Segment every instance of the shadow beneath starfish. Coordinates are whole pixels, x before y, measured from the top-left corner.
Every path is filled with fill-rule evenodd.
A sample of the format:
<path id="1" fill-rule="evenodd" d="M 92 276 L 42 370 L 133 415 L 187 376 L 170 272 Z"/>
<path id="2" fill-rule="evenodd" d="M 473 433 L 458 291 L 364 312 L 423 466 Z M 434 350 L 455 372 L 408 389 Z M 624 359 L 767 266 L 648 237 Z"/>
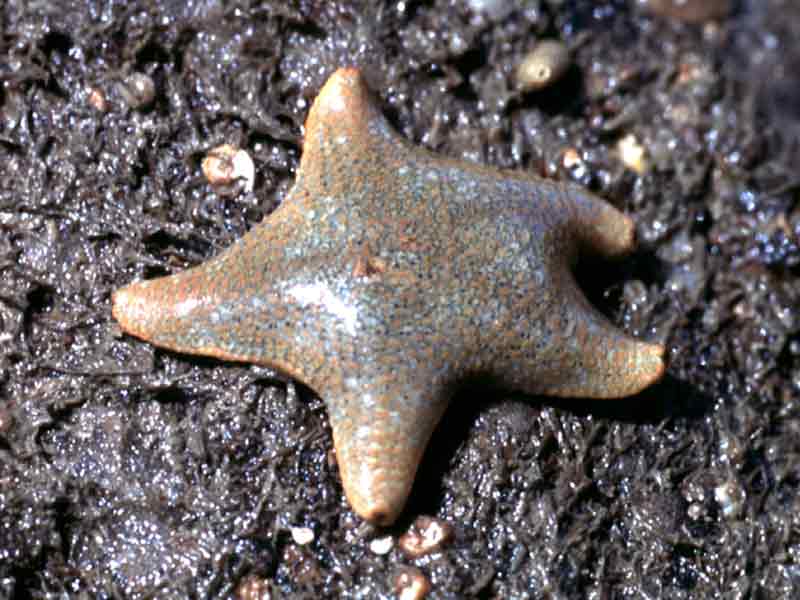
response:
<path id="1" fill-rule="evenodd" d="M 582 256 L 573 272 L 576 282 L 590 303 L 613 322 L 617 321 L 611 314 L 621 306 L 624 286 L 623 281 L 640 281 L 647 289 L 655 283 L 662 290 L 669 275 L 667 266 L 651 251 L 639 248 L 634 254 L 615 260 L 600 260 L 591 256 Z"/>
<path id="2" fill-rule="evenodd" d="M 431 439 L 422 461 L 406 507 L 396 526 L 400 529 L 406 528 L 417 514 L 435 514 L 445 501 L 442 482 L 452 470 L 454 460 L 459 450 L 470 435 L 476 435 L 476 422 L 490 409 L 507 405 L 512 420 L 535 419 L 544 408 L 552 407 L 580 416 L 592 415 L 596 421 L 622 422 L 638 425 L 655 425 L 671 421 L 698 421 L 711 411 L 714 399 L 682 381 L 666 375 L 661 381 L 639 394 L 626 398 L 609 400 L 569 399 L 526 395 L 499 388 L 490 381 L 483 379 L 470 380 L 460 387 Z M 475 482 L 464 482 L 470 486 Z"/>
<path id="3" fill-rule="evenodd" d="M 655 425 L 671 419 L 699 420 L 711 411 L 713 404 L 713 398 L 686 383 L 667 374 L 661 381 L 637 395 L 625 398 L 610 400 L 565 399 L 549 402 L 580 416 L 592 415 L 598 418 L 636 424 L 646 424 Z"/>

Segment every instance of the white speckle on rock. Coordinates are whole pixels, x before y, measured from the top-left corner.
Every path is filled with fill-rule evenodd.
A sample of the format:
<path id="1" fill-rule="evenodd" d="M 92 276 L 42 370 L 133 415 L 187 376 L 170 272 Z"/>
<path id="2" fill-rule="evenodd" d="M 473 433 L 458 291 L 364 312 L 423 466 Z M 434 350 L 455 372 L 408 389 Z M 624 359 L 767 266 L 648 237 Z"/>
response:
<path id="1" fill-rule="evenodd" d="M 250 192 L 254 189 L 255 171 L 254 164 L 249 154 L 245 151 L 240 149 L 233 157 L 233 166 L 234 164 L 233 174 L 234 178 L 245 180 L 245 192 Z"/>
<path id="2" fill-rule="evenodd" d="M 744 501 L 744 491 L 733 481 L 728 481 L 714 488 L 714 496 L 723 514 L 727 518 L 735 518 L 740 514 Z"/>
<path id="3" fill-rule="evenodd" d="M 308 527 L 291 527 L 290 531 L 294 542 L 301 546 L 306 545 L 312 542 L 315 538 L 314 533 L 312 529 Z"/>

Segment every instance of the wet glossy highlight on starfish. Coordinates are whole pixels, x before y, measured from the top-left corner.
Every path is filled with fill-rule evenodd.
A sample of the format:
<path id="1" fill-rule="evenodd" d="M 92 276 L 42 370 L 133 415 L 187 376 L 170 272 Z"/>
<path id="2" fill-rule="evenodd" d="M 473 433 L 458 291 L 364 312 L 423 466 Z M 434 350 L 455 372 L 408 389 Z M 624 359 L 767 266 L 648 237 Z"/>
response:
<path id="1" fill-rule="evenodd" d="M 486 376 L 513 390 L 564 397 L 612 398 L 635 394 L 662 376 L 664 347 L 640 341 L 621 332 L 589 304 L 571 274 L 580 251 L 613 258 L 633 250 L 635 229 L 630 218 L 578 186 L 452 160 L 413 146 L 394 132 L 375 104 L 358 69 L 347 68 L 332 74 L 313 104 L 306 123 L 303 153 L 295 183 L 280 207 L 220 255 L 177 275 L 132 284 L 114 293 L 113 313 L 124 331 L 169 350 L 272 366 L 307 384 L 326 402 L 345 494 L 355 512 L 380 526 L 393 523 L 404 507 L 423 452 L 458 383 L 471 376 Z"/>

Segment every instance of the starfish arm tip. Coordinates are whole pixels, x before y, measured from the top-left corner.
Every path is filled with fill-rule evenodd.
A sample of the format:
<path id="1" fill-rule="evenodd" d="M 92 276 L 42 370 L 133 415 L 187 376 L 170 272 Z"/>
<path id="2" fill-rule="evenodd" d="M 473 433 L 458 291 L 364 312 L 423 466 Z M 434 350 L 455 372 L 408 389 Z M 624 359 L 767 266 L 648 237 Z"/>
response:
<path id="1" fill-rule="evenodd" d="M 643 389 L 659 381 L 664 375 L 666 371 L 665 348 L 662 344 L 652 343 L 647 343 L 641 352 L 642 356 L 642 362 L 645 365 L 642 371 L 642 389 Z"/>
<path id="2" fill-rule="evenodd" d="M 419 465 L 428 442 L 448 403 L 448 395 L 436 384 L 425 387 L 409 373 L 399 373 L 396 380 L 387 386 L 378 380 L 386 379 L 378 374 L 349 389 L 326 395 L 335 448 L 345 495 L 356 513 L 367 521 L 382 526 L 393 524 L 405 507 Z M 422 381 L 433 381 L 433 376 Z"/>
<path id="3" fill-rule="evenodd" d="M 598 253 L 607 258 L 613 258 L 623 256 L 632 252 L 636 245 L 636 229 L 633 219 L 616 208 L 605 200 L 596 196 L 582 188 L 569 184 L 564 187 L 569 205 L 573 212 L 573 219 L 570 224 L 577 233 L 579 240 L 585 248 Z"/>
<path id="4" fill-rule="evenodd" d="M 608 393 L 608 398 L 623 397 L 638 394 L 648 387 L 658 382 L 664 375 L 666 371 L 666 366 L 664 358 L 665 348 L 662 344 L 639 341 L 630 337 L 630 341 L 618 345 L 616 350 L 617 354 L 616 362 L 617 368 L 612 368 L 609 374 Z"/>
<path id="5" fill-rule="evenodd" d="M 355 67 L 339 68 L 324 84 L 310 110 L 305 125 L 306 143 L 311 140 L 312 146 L 317 142 L 314 138 L 317 132 L 328 130 L 349 137 L 357 136 L 365 132 L 371 123 L 382 118 L 374 103 L 362 73 Z M 309 151 L 306 145 L 304 153 Z"/>
<path id="6" fill-rule="evenodd" d="M 407 491 L 405 497 L 400 501 L 395 501 L 376 495 L 360 495 L 355 496 L 347 494 L 348 501 L 356 514 L 368 522 L 380 526 L 388 526 L 393 524 L 397 519 L 403 510 L 408 493 Z"/>
<path id="7" fill-rule="evenodd" d="M 624 253 L 631 252 L 635 247 L 637 242 L 636 235 L 636 229 L 634 220 L 629 215 L 623 215 L 623 224 L 622 228 L 624 233 L 623 234 L 624 242 L 623 240 Z"/>
<path id="8" fill-rule="evenodd" d="M 137 330 L 135 324 L 138 320 L 136 316 L 140 309 L 137 300 L 137 294 L 131 291 L 135 284 L 132 284 L 117 290 L 112 293 L 112 316 L 118 323 L 123 331 L 130 334 L 135 335 Z"/>
<path id="9" fill-rule="evenodd" d="M 176 291 L 173 284 L 175 276 L 134 282 L 112 293 L 112 315 L 125 333 L 166 348 L 188 350 L 181 345 L 175 343 L 165 332 L 172 331 L 175 317 L 180 310 L 181 297 Z"/>
<path id="10" fill-rule="evenodd" d="M 380 452 L 371 453 L 363 449 L 355 450 L 340 442 L 336 446 L 343 488 L 348 501 L 354 512 L 368 522 L 381 526 L 389 526 L 395 522 L 403 510 L 409 495 L 420 457 L 402 452 L 393 458 L 382 448 Z"/>
<path id="11" fill-rule="evenodd" d="M 666 371 L 666 364 L 664 358 L 665 348 L 662 344 L 634 341 L 625 351 L 620 347 L 620 359 L 627 363 L 627 368 L 623 367 L 617 372 L 616 383 L 608 386 L 608 398 L 623 397 L 637 394 L 661 380 Z"/>

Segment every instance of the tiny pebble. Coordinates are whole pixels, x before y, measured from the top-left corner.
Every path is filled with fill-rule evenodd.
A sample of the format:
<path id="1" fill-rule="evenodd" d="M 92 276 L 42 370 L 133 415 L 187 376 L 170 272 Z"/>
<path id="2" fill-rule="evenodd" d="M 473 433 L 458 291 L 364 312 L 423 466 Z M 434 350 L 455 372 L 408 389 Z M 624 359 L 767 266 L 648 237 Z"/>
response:
<path id="1" fill-rule="evenodd" d="M 97 110 L 101 112 L 106 112 L 108 108 L 107 102 L 105 96 L 102 91 L 96 88 L 89 88 L 88 100 L 89 104 Z"/>
<path id="2" fill-rule="evenodd" d="M 405 566 L 396 574 L 394 581 L 395 591 L 399 600 L 421 600 L 427 595 L 431 588 L 431 585 L 427 577 L 423 574 L 421 570 L 415 567 Z"/>
<path id="3" fill-rule="evenodd" d="M 293 540 L 299 545 L 306 545 L 312 542 L 315 538 L 314 533 L 312 529 L 308 527 L 293 527 L 290 529 Z"/>
<path id="4" fill-rule="evenodd" d="M 453 536 L 453 529 L 450 524 L 442 520 L 427 516 L 421 516 L 416 519 L 407 532 L 400 537 L 398 544 L 402 551 L 411 558 L 418 558 L 424 555 L 440 550 L 442 546 L 449 542 Z"/>
<path id="5" fill-rule="evenodd" d="M 155 97 L 155 85 L 151 77 L 142 73 L 134 72 L 127 77 L 117 88 L 127 104 L 132 108 L 137 109 L 147 108 L 153 101 Z"/>
<path id="6" fill-rule="evenodd" d="M 389 535 L 378 537 L 372 540 L 369 545 L 370 549 L 374 554 L 383 555 L 387 554 L 392 548 L 394 544 L 393 536 Z"/>
<path id="7" fill-rule="evenodd" d="M 566 170 L 570 170 L 579 166 L 581 162 L 581 158 L 579 153 L 575 148 L 569 147 L 563 151 L 562 156 L 562 164 Z"/>
<path id="8" fill-rule="evenodd" d="M 648 169 L 649 165 L 645 157 L 646 152 L 644 147 L 632 133 L 625 136 L 618 141 L 616 150 L 621 161 L 628 168 L 640 175 L 644 174 Z"/>
<path id="9" fill-rule="evenodd" d="M 240 582 L 236 589 L 236 598 L 239 600 L 271 600 L 272 596 L 266 580 L 254 575 L 250 575 Z"/>
<path id="10" fill-rule="evenodd" d="M 568 48 L 563 42 L 556 40 L 543 40 L 537 44 L 535 48 L 527 54 L 517 68 L 516 73 L 517 84 L 524 92 L 533 91 L 542 89 L 551 85 L 559 80 L 567 71 L 571 63 L 571 54 Z"/>
<path id="11" fill-rule="evenodd" d="M 203 160 L 201 167 L 206 179 L 213 185 L 225 186 L 238 179 L 245 180 L 245 191 L 250 192 L 254 189 L 255 169 L 253 162 L 248 153 L 229 144 L 224 144 L 211 150 Z"/>
<path id="12" fill-rule="evenodd" d="M 734 482 L 730 481 L 722 484 L 714 488 L 714 496 L 716 501 L 720 507 L 723 515 L 728 518 L 734 518 L 738 516 L 742 508 L 744 497 L 744 492 Z"/>
<path id="13" fill-rule="evenodd" d="M 729 15 L 733 7 L 733 0 L 638 0 L 644 7 L 651 12 L 660 16 L 673 18 L 691 23 L 701 23 L 706 21 L 723 19 Z"/>
<path id="14" fill-rule="evenodd" d="M 699 503 L 693 503 L 688 506 L 687 512 L 688 516 L 693 520 L 697 520 L 703 516 L 703 506 Z"/>

